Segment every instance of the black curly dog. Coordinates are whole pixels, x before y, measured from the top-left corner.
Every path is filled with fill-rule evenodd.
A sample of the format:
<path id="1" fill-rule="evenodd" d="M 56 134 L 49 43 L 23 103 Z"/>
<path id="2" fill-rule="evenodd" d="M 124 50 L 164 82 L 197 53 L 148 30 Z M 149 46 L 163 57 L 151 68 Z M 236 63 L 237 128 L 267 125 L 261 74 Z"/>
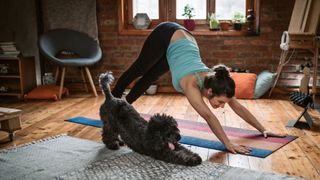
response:
<path id="1" fill-rule="evenodd" d="M 141 117 L 139 113 L 135 110 L 133 106 L 128 103 L 124 100 L 114 97 L 110 91 L 110 85 L 114 79 L 111 72 L 100 74 L 99 81 L 100 85 L 103 90 L 105 97 L 105 101 L 100 108 L 100 116 L 103 122 L 102 140 L 107 147 L 107 148 L 115 150 L 120 148 L 125 143 L 128 147 L 137 152 L 152 157 L 156 159 L 175 164 L 179 164 L 189 166 L 193 166 L 201 164 L 202 159 L 198 154 L 194 153 L 178 143 L 181 137 L 179 129 L 177 127 L 177 123 L 173 117 L 163 114 L 162 115 L 158 114 L 152 116 L 148 122 Z M 121 138 L 120 141 L 119 134 Z"/>

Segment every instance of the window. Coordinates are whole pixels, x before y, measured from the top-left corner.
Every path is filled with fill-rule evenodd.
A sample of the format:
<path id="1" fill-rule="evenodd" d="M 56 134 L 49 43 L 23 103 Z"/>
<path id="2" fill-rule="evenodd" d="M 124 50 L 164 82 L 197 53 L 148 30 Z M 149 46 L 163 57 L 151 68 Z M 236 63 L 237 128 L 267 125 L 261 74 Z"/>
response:
<path id="1" fill-rule="evenodd" d="M 229 20 L 233 18 L 235 12 L 239 12 L 244 15 L 246 14 L 246 1 L 244 0 L 216 0 L 216 5 L 215 12 L 217 19 L 222 20 Z"/>
<path id="2" fill-rule="evenodd" d="M 137 13 L 147 13 L 150 18 L 153 19 L 159 19 L 159 1 L 157 0 L 132 0 L 132 16 L 133 16 Z"/>
<path id="3" fill-rule="evenodd" d="M 191 19 L 194 19 L 196 23 L 196 28 L 193 32 L 193 34 L 206 35 L 212 35 L 216 34 L 221 35 L 231 36 L 237 34 L 242 35 L 245 33 L 236 32 L 232 31 L 224 32 L 214 32 L 209 30 L 208 19 L 208 14 L 215 13 L 218 20 L 232 20 L 235 12 L 242 13 L 245 17 L 247 14 L 249 9 L 253 9 L 255 18 L 254 22 L 255 32 L 256 34 L 259 30 L 259 0 L 118 0 L 119 4 L 119 30 L 120 34 L 125 34 L 144 35 L 149 34 L 152 29 L 161 22 L 168 21 L 178 22 L 176 23 L 183 24 L 184 17 L 182 16 L 185 4 L 190 4 L 195 10 L 194 17 Z M 152 21 L 149 29 L 145 30 L 136 30 L 133 26 L 132 22 L 136 13 L 147 13 Z"/>
<path id="4" fill-rule="evenodd" d="M 182 15 L 184 11 L 184 7 L 187 5 L 189 5 L 195 9 L 195 11 L 193 19 L 206 19 L 207 13 L 206 14 L 207 8 L 207 0 L 176 0 L 176 19 L 185 19 L 184 15 L 183 17 Z"/>

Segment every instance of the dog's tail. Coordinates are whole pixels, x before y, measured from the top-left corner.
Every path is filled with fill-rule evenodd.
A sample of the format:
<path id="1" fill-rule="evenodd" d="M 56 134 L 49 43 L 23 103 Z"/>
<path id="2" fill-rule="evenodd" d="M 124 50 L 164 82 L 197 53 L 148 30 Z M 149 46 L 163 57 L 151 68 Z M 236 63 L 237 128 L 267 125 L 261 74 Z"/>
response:
<path id="1" fill-rule="evenodd" d="M 114 78 L 111 71 L 108 71 L 105 73 L 100 74 L 99 78 L 99 82 L 100 86 L 102 89 L 105 96 L 106 100 L 110 100 L 110 99 L 114 98 L 114 97 L 111 92 L 110 88 L 110 84 L 112 84 L 112 83 L 114 79 Z"/>

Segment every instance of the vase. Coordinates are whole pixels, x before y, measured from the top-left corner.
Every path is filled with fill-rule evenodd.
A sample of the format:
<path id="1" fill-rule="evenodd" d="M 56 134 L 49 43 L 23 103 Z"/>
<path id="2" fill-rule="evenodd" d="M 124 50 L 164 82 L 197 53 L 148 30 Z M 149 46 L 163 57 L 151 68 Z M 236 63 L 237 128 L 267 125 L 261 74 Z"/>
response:
<path id="1" fill-rule="evenodd" d="M 184 22 L 184 26 L 187 30 L 191 31 L 194 30 L 195 26 L 195 21 L 192 19 L 185 19 Z"/>
<path id="2" fill-rule="evenodd" d="M 228 31 L 230 26 L 230 23 L 226 21 L 221 21 L 220 23 L 220 27 L 222 31 Z"/>
<path id="3" fill-rule="evenodd" d="M 210 30 L 215 30 L 219 29 L 219 22 L 216 20 L 210 20 L 209 22 L 209 26 Z"/>
<path id="4" fill-rule="evenodd" d="M 255 16 L 254 18 L 254 13 L 253 9 L 248 9 L 248 14 L 246 18 L 248 25 L 248 29 L 247 30 L 251 32 L 254 31 L 254 22 Z"/>
<path id="5" fill-rule="evenodd" d="M 240 23 L 234 23 L 233 26 L 234 26 L 234 30 L 236 30 L 240 31 L 242 28 L 242 24 Z"/>

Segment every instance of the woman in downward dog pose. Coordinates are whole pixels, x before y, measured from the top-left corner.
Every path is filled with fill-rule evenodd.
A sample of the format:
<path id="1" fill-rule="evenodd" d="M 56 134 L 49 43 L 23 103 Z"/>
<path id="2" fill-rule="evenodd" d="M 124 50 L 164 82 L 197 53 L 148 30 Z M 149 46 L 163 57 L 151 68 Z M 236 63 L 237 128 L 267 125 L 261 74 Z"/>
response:
<path id="1" fill-rule="evenodd" d="M 144 93 L 147 88 L 163 74 L 170 71 L 172 76 L 172 82 L 175 89 L 185 95 L 190 103 L 200 116 L 204 118 L 212 131 L 225 146 L 227 150 L 233 153 L 239 153 L 246 154 L 250 153 L 250 148 L 240 145 L 234 144 L 230 142 L 217 118 L 204 101 L 203 97 L 205 97 L 213 108 L 223 108 L 227 103 L 236 114 L 259 131 L 266 137 L 271 136 L 283 137 L 285 135 L 273 133 L 262 126 L 259 122 L 247 109 L 236 100 L 235 96 L 235 84 L 233 80 L 230 76 L 227 67 L 223 65 L 217 65 L 211 70 L 202 62 L 196 40 L 188 30 L 178 24 L 171 22 L 165 22 L 158 25 L 147 38 L 139 55 L 135 62 L 124 72 L 118 80 L 112 92 L 114 96 L 120 98 L 128 85 L 137 78 L 141 77 L 126 97 L 127 102 L 132 103 Z"/>

